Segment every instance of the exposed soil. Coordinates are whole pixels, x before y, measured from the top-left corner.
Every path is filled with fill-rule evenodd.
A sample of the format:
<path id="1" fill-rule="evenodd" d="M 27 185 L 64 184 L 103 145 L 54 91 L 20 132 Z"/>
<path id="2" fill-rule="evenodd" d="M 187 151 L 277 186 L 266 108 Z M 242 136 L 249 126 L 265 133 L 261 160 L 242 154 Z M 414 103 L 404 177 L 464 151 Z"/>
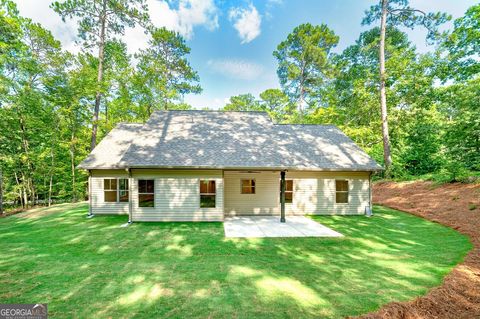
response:
<path id="1" fill-rule="evenodd" d="M 373 196 L 373 202 L 413 214 L 450 227 L 468 236 L 474 246 L 465 258 L 463 263 L 458 265 L 446 276 L 442 285 L 432 289 L 424 296 L 408 302 L 393 302 L 386 305 L 376 312 L 361 316 L 361 318 L 403 318 L 407 319 L 428 318 L 480 318 L 480 185 L 455 183 L 437 186 L 429 182 L 407 182 L 403 183 L 383 182 L 374 185 Z"/>

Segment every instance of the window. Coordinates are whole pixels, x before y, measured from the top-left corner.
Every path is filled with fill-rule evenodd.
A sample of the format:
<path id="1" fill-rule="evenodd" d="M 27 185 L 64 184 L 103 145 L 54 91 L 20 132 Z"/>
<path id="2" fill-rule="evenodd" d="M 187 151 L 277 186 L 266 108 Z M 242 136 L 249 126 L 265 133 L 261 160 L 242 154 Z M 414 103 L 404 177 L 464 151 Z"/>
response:
<path id="1" fill-rule="evenodd" d="M 216 184 L 214 180 L 200 180 L 200 208 L 212 208 L 216 207 Z"/>
<path id="2" fill-rule="evenodd" d="M 117 202 L 117 179 L 104 179 L 104 201 L 107 202 Z"/>
<path id="3" fill-rule="evenodd" d="M 292 203 L 293 201 L 293 180 L 285 180 L 285 203 Z M 280 185 L 280 202 L 281 200 L 281 183 Z"/>
<path id="4" fill-rule="evenodd" d="M 241 182 L 241 194 L 255 194 L 255 180 L 253 179 L 242 179 Z"/>
<path id="5" fill-rule="evenodd" d="M 119 179 L 119 194 L 118 199 L 119 197 L 119 202 L 128 202 L 129 200 L 129 188 L 128 179 Z"/>
<path id="6" fill-rule="evenodd" d="M 348 191 L 348 181 L 344 180 L 337 180 L 335 181 L 336 185 L 336 203 L 348 203 L 349 196 Z"/>
<path id="7" fill-rule="evenodd" d="M 128 183 L 128 179 L 104 179 L 104 202 L 129 202 L 128 189 L 129 191 Z"/>
<path id="8" fill-rule="evenodd" d="M 138 197 L 139 207 L 154 207 L 154 198 L 155 200 L 154 191 L 154 180 L 138 180 Z"/>

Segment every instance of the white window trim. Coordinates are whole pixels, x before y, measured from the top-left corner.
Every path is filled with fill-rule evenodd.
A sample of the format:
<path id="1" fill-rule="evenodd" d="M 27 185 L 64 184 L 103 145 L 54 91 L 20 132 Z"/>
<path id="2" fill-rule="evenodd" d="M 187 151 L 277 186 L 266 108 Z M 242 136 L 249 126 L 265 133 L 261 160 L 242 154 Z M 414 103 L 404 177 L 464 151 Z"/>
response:
<path id="1" fill-rule="evenodd" d="M 217 207 L 217 192 L 216 194 L 217 186 L 217 180 L 215 179 L 199 179 L 199 198 L 199 208 L 202 209 L 216 209 Z M 215 193 L 204 193 L 200 192 L 200 189 L 202 181 L 208 181 L 206 182 L 214 181 L 215 183 Z M 213 207 L 201 207 L 201 196 L 204 195 L 215 196 L 215 206 Z"/>
<path id="2" fill-rule="evenodd" d="M 335 205 L 349 205 L 350 203 L 350 180 L 344 179 L 335 179 Z M 347 183 L 347 191 L 337 191 L 336 186 L 336 182 L 339 181 L 346 181 Z M 337 193 L 347 193 L 347 202 L 345 203 L 338 203 L 337 200 Z"/>
<path id="3" fill-rule="evenodd" d="M 124 179 L 128 181 L 129 186 L 127 190 L 121 190 L 123 191 L 130 192 L 130 182 L 128 177 L 103 177 L 103 182 L 102 184 L 104 197 L 103 200 L 104 203 L 129 203 L 130 199 L 130 195 L 128 201 L 122 202 L 120 200 L 120 184 L 119 179 Z M 106 190 L 105 187 L 105 180 L 116 180 L 116 186 L 117 184 L 116 191 L 116 201 L 105 201 L 105 192 L 108 191 L 113 191 L 111 192 L 115 191 L 111 189 Z"/>
<path id="4" fill-rule="evenodd" d="M 241 178 L 240 181 L 240 194 L 243 195 L 256 195 L 256 190 L 257 186 L 256 179 L 254 178 Z M 252 187 L 250 184 L 250 188 L 251 188 L 255 191 L 252 193 L 243 193 L 243 181 L 245 180 L 249 180 L 247 181 L 253 180 L 254 184 Z"/>
<path id="5" fill-rule="evenodd" d="M 285 182 L 290 181 L 292 181 L 292 191 L 289 191 L 285 190 L 285 193 L 292 193 L 292 202 L 289 203 L 285 202 L 285 205 L 292 205 L 294 201 L 295 185 L 294 179 L 292 178 L 288 179 L 285 179 Z M 279 202 L 281 202 L 281 188 L 279 191 L 279 195 L 280 197 Z M 280 189 L 281 187 L 281 179 L 280 181 Z M 285 185 L 286 187 L 286 184 Z"/>
<path id="6" fill-rule="evenodd" d="M 138 178 L 136 179 L 137 193 L 137 207 L 143 209 L 154 209 L 156 205 L 156 197 L 155 193 L 156 187 L 156 179 L 154 178 Z M 139 186 L 139 181 L 141 180 L 153 180 L 153 187 L 154 185 L 153 193 L 140 193 Z M 140 198 L 139 200 L 140 195 L 151 195 L 149 194 L 153 194 L 153 206 L 140 206 Z"/>

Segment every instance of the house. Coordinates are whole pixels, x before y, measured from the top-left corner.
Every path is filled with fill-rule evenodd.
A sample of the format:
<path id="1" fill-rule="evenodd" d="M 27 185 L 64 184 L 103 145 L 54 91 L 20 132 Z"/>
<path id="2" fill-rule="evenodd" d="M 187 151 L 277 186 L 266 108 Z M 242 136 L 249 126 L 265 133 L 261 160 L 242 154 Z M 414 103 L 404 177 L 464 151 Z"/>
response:
<path id="1" fill-rule="evenodd" d="M 129 221 L 222 221 L 225 216 L 246 215 L 280 215 L 283 209 L 283 214 L 364 214 L 371 206 L 371 173 L 382 168 L 334 125 L 306 125 L 274 124 L 266 112 L 180 111 L 156 111 L 145 124 L 120 123 L 108 134 L 78 167 L 89 171 L 89 194 L 90 214 L 129 214 Z M 282 180 L 285 191 L 282 193 Z"/>

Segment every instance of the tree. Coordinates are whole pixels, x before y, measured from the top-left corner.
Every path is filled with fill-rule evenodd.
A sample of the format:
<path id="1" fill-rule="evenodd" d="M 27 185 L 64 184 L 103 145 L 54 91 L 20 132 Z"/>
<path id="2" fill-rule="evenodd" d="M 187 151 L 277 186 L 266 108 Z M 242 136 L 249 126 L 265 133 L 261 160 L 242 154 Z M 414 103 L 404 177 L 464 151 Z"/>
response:
<path id="1" fill-rule="evenodd" d="M 133 27 L 138 23 L 144 25 L 148 22 L 147 7 L 144 0 L 67 0 L 64 2 L 55 2 L 51 5 L 55 12 L 59 13 L 63 20 L 67 18 L 79 18 L 79 36 L 84 42 L 84 46 L 87 48 L 97 47 L 98 51 L 97 89 L 95 95 L 95 103 L 92 122 L 91 149 L 93 150 L 96 146 L 99 115 L 102 93 L 101 87 L 103 82 L 104 70 L 105 46 L 106 42 L 114 36 L 119 34 L 123 34 L 126 26 Z"/>
<path id="2" fill-rule="evenodd" d="M 371 24 L 380 19 L 379 66 L 379 71 L 380 85 L 379 89 L 380 95 L 380 102 L 382 125 L 382 130 L 384 154 L 385 176 L 389 178 L 392 162 L 388 123 L 386 88 L 385 50 L 385 42 L 386 28 L 387 24 L 412 28 L 418 25 L 426 27 L 428 31 L 427 39 L 434 40 L 438 35 L 437 27 L 451 18 L 443 13 L 426 13 L 420 10 L 408 6 L 408 0 L 380 0 L 379 4 L 371 6 L 370 10 L 366 12 L 366 15 L 361 24 Z"/>
<path id="3" fill-rule="evenodd" d="M 304 104 L 310 104 L 312 93 L 325 83 L 332 76 L 332 67 L 330 61 L 331 51 L 337 44 L 339 40 L 338 36 L 324 24 L 316 27 L 308 23 L 296 27 L 287 37 L 287 39 L 281 42 L 273 53 L 278 62 L 277 74 L 284 92 L 288 95 L 291 100 L 296 103 L 299 112 L 302 117 L 305 110 Z"/>
<path id="4" fill-rule="evenodd" d="M 460 164 L 469 169 L 479 171 L 480 169 L 480 104 L 478 97 L 480 94 L 480 77 L 463 83 L 454 84 L 440 89 L 440 108 L 445 114 L 448 120 L 444 122 L 446 132 L 445 137 L 445 144 L 448 157 L 453 159 L 458 164 Z"/>
<path id="5" fill-rule="evenodd" d="M 448 50 L 447 67 L 444 78 L 453 79 L 458 81 L 462 81 L 477 76 L 480 72 L 480 3 L 469 8 L 463 17 L 459 18 L 454 21 L 454 28 L 447 38 L 443 45 Z"/>
<path id="6" fill-rule="evenodd" d="M 287 95 L 282 91 L 278 89 L 268 89 L 259 94 L 261 100 L 260 102 L 263 109 L 267 111 L 274 120 L 281 122 L 285 120 L 294 113 L 295 107 L 290 101 Z"/>
<path id="7" fill-rule="evenodd" d="M 223 109 L 225 111 L 264 111 L 260 103 L 252 94 L 248 93 L 249 94 L 242 94 L 235 96 L 230 97 L 230 102 L 225 105 Z"/>
<path id="8" fill-rule="evenodd" d="M 145 111 L 147 119 L 154 109 L 162 108 L 166 110 L 172 108 L 179 108 L 174 106 L 174 102 L 180 102 L 185 94 L 190 93 L 199 94 L 202 90 L 199 84 L 199 77 L 197 73 L 190 65 L 186 57 L 190 52 L 190 48 L 186 45 L 185 41 L 181 35 L 163 28 L 152 30 L 152 38 L 149 42 L 149 47 L 136 55 L 138 62 L 134 79 L 134 84 L 135 98 Z"/>

